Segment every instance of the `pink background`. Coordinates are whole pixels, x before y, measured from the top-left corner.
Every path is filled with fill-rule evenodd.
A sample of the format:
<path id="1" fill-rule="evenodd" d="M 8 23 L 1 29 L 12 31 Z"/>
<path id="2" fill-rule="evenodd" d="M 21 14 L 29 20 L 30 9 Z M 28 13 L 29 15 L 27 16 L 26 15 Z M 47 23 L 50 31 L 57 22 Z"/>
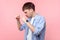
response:
<path id="1" fill-rule="evenodd" d="M 0 40 L 24 40 L 24 31 L 20 31 L 17 29 L 17 25 L 15 17 L 16 17 L 16 15 L 20 14 L 20 15 L 24 14 L 22 11 L 22 6 L 25 2 L 29 1 L 33 2 L 36 6 L 36 12 L 40 13 L 40 14 L 46 18 L 46 31 L 45 40 L 60 40 L 60 2 L 59 4 L 60 0 L 0 0 Z M 21 17 L 22 17 L 22 16 L 21 15 Z"/>

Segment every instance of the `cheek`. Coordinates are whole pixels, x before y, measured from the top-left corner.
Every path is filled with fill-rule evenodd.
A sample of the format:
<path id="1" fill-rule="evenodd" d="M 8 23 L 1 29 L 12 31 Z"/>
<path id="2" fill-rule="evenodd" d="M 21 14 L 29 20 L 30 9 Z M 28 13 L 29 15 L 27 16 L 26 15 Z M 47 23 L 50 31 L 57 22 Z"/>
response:
<path id="1" fill-rule="evenodd" d="M 31 16 L 31 13 L 28 15 Z"/>
<path id="2" fill-rule="evenodd" d="M 26 14 L 26 18 L 27 17 L 31 14 Z"/>
<path id="3" fill-rule="evenodd" d="M 31 13 L 27 13 L 28 17 L 30 14 Z"/>

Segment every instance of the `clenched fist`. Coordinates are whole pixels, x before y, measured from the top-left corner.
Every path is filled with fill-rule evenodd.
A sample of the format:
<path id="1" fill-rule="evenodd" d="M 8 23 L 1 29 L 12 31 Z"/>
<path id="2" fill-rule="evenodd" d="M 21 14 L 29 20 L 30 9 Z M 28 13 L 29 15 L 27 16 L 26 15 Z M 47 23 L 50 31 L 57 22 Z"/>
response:
<path id="1" fill-rule="evenodd" d="M 20 18 L 20 15 L 16 17 L 16 21 L 17 19 L 19 22 Z"/>

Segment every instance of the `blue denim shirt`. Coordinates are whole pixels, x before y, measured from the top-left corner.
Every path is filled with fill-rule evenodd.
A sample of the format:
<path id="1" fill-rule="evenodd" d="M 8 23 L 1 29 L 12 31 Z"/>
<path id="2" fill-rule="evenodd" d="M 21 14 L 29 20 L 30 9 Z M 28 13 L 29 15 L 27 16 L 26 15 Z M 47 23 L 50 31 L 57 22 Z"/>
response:
<path id="1" fill-rule="evenodd" d="M 32 40 L 44 40 L 45 34 L 46 22 L 44 17 L 39 15 L 36 15 L 35 17 L 32 25 L 34 26 L 35 30 L 36 31 L 32 32 Z M 20 32 L 21 31 L 25 29 L 25 35 L 24 40 L 27 40 L 28 30 L 29 29 L 27 25 L 26 24 L 25 22 L 20 28 Z M 32 18 L 27 19 L 30 21 L 31 19 Z"/>

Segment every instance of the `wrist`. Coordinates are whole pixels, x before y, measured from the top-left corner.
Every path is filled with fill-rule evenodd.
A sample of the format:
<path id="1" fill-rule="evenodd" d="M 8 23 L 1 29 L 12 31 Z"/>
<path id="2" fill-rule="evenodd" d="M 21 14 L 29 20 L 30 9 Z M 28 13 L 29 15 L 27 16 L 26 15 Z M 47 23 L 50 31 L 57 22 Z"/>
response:
<path id="1" fill-rule="evenodd" d="M 26 25 L 29 21 L 27 20 L 25 20 Z"/>
<path id="2" fill-rule="evenodd" d="M 26 22 L 29 22 L 27 19 Z"/>

